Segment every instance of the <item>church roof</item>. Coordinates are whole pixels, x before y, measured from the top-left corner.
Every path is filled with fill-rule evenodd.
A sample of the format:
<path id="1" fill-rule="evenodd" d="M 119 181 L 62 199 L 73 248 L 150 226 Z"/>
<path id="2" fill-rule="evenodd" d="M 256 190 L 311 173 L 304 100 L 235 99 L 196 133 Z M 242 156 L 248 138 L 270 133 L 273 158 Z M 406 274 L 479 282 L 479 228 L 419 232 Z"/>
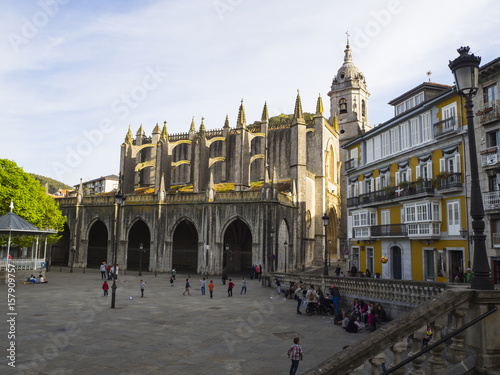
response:
<path id="1" fill-rule="evenodd" d="M 344 61 L 343 65 L 339 69 L 335 78 L 338 81 L 349 80 L 353 79 L 358 78 L 362 79 L 363 83 L 365 81 L 363 76 L 358 68 L 354 64 L 352 60 L 352 53 L 348 39 L 345 51 Z"/>

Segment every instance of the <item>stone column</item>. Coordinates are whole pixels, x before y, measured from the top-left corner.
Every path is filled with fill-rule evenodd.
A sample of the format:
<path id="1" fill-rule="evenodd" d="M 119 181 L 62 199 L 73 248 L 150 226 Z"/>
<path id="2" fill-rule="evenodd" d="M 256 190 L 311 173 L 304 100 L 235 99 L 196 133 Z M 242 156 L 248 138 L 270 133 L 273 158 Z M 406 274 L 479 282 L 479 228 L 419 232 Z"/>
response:
<path id="1" fill-rule="evenodd" d="M 407 339 L 404 339 L 404 340 L 392 346 L 390 349 L 393 354 L 393 359 L 392 363 L 394 366 L 402 362 L 402 353 L 407 350 L 408 344 Z M 393 374 L 397 375 L 401 375 L 405 374 L 406 370 L 405 367 L 401 367 L 393 372 Z"/>
<path id="2" fill-rule="evenodd" d="M 465 340 L 466 332 L 462 331 L 456 335 L 451 339 L 452 343 L 448 349 L 447 348 L 446 357 L 447 361 L 454 364 L 458 363 L 464 359 L 468 356 L 465 346 Z M 467 311 L 467 305 L 460 306 L 452 312 L 453 320 L 453 325 L 451 333 L 462 327 L 464 323 L 464 317 Z"/>
<path id="3" fill-rule="evenodd" d="M 386 353 L 382 352 L 369 360 L 370 366 L 370 374 L 373 375 L 379 375 L 380 373 L 380 367 L 386 362 L 385 358 L 385 354 Z M 361 373 L 364 374 L 364 371 Z"/>
<path id="4" fill-rule="evenodd" d="M 442 343 L 430 351 L 431 355 L 430 359 L 428 361 L 428 366 L 426 366 L 426 375 L 439 375 L 443 373 L 446 369 L 446 365 L 442 357 L 442 353 L 446 347 L 446 343 Z M 429 345 L 431 345 L 442 338 L 442 330 L 447 324 L 448 319 L 448 315 L 444 314 L 437 319 L 434 324 L 434 332 L 432 340 Z"/>
<path id="5" fill-rule="evenodd" d="M 410 353 L 408 353 L 408 357 L 415 355 L 421 351 L 422 347 L 422 342 L 426 335 L 426 326 L 424 326 L 412 334 L 412 348 Z M 422 368 L 423 364 L 426 359 L 425 355 L 421 355 L 412 361 L 412 368 L 408 374 L 411 375 L 425 375 L 425 371 Z"/>

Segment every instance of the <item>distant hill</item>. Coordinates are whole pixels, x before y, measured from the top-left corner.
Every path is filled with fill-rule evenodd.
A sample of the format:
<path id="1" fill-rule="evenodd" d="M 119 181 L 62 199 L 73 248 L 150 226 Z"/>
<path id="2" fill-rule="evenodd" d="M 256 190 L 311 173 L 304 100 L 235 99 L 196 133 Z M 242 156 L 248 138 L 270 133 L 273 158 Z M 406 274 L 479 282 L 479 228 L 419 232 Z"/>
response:
<path id="1" fill-rule="evenodd" d="M 272 125 L 284 124 L 291 125 L 294 115 L 292 114 L 284 115 L 286 114 L 279 114 L 281 115 L 270 117 L 269 120 L 269 125 L 274 126 Z M 312 125 L 314 122 L 314 116 L 316 115 L 306 112 L 303 113 L 306 124 L 307 125 Z M 256 125 L 260 125 L 261 121 L 255 121 L 254 123 L 249 126 Z"/>
<path id="2" fill-rule="evenodd" d="M 74 188 L 59 181 L 43 176 L 32 173 L 31 174 L 32 176 L 41 183 L 41 184 L 44 188 L 47 181 L 48 185 L 48 190 L 49 194 L 54 194 L 61 189 L 65 189 L 74 190 Z"/>

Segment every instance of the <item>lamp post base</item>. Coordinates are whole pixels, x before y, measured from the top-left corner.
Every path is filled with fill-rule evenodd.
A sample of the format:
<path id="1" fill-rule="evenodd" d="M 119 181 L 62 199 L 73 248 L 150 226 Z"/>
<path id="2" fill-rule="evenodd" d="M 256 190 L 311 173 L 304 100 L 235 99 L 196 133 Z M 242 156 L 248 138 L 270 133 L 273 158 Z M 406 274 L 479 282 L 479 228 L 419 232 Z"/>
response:
<path id="1" fill-rule="evenodd" d="M 114 279 L 112 287 L 112 295 L 111 304 L 111 308 L 115 308 L 116 292 L 117 287 L 116 284 L 116 279 Z"/>

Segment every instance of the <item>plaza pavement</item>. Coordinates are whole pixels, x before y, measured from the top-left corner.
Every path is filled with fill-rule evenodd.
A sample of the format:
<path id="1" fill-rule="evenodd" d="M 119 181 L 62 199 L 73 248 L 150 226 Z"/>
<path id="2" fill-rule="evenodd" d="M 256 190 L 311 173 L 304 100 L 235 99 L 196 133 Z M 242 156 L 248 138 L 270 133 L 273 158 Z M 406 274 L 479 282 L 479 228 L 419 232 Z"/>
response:
<path id="1" fill-rule="evenodd" d="M 140 298 L 139 278 L 137 271 L 119 275 L 115 309 L 110 309 L 111 289 L 108 297 L 103 297 L 100 271 L 89 268 L 84 274 L 80 268 L 71 273 L 66 269 L 53 268 L 47 275 L 48 284 L 26 285 L 19 279 L 16 286 L 16 368 L 9 367 L 7 356 L 9 345 L 7 315 L 7 285 L 1 284 L 1 348 L 3 353 L 0 364 L 0 374 L 66 374 L 79 375 L 142 374 L 191 375 L 248 374 L 271 375 L 287 374 L 291 363 L 286 354 L 295 336 L 300 336 L 305 358 L 299 365 L 298 375 L 349 345 L 363 339 L 368 333 L 350 334 L 333 324 L 333 316 L 309 316 L 296 314 L 296 301 L 283 299 L 277 295 L 275 288 L 262 287 L 260 282 L 248 279 L 247 295 L 240 295 L 242 277 L 233 278 L 236 285 L 232 298 L 227 298 L 227 289 L 218 278 L 214 278 L 215 289 L 213 301 L 209 297 L 208 287 L 205 297 L 200 292 L 200 275 L 191 275 L 191 296 L 183 296 L 186 275 L 178 274 L 174 287 L 170 287 L 169 275 L 144 273 L 142 277 L 147 284 L 144 298 Z"/>

